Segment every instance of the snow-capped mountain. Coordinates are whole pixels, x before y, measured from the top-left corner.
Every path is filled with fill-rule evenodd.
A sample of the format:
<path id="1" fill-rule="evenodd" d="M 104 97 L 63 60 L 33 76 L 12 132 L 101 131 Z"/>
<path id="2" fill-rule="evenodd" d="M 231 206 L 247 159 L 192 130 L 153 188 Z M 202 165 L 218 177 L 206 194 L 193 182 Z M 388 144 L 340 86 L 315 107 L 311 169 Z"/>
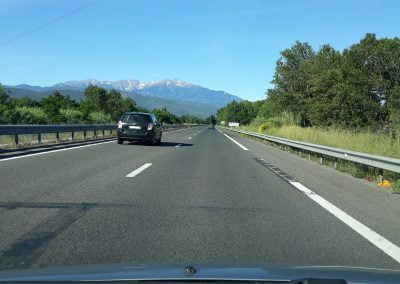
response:
<path id="1" fill-rule="evenodd" d="M 93 79 L 86 79 L 88 80 L 68 81 L 56 84 L 50 87 L 43 87 L 24 84 L 13 86 L 5 86 L 11 92 L 11 96 L 16 97 L 20 97 L 27 96 L 37 100 L 48 95 L 57 90 L 66 95 L 70 95 L 74 100 L 80 100 L 84 98 L 83 90 L 91 84 L 108 89 L 115 89 L 132 98 L 141 106 L 149 109 L 166 107 L 173 113 L 177 115 L 190 114 L 201 116 L 207 116 L 211 114 L 215 114 L 217 110 L 234 100 L 241 101 L 242 99 L 238 97 L 222 91 L 216 91 L 197 85 L 178 80 L 169 80 L 167 79 L 159 81 L 143 82 L 135 80 L 101 81 Z"/>
<path id="2" fill-rule="evenodd" d="M 74 90 L 82 90 L 91 84 L 108 89 L 114 89 L 125 92 L 135 92 L 144 96 L 159 97 L 169 99 L 173 99 L 210 104 L 221 107 L 234 100 L 241 101 L 242 99 L 223 91 L 219 91 L 211 90 L 207 88 L 189 83 L 179 80 L 171 80 L 167 79 L 159 81 L 143 82 L 136 80 L 128 79 L 130 80 L 105 81 L 101 81 L 94 79 L 85 79 L 87 80 L 72 81 L 68 81 L 56 84 L 47 88 L 61 90 L 65 89 Z"/>
<path id="3" fill-rule="evenodd" d="M 72 88 L 80 89 L 85 88 L 89 85 L 94 85 L 108 89 L 115 89 L 121 91 L 133 91 L 145 89 L 146 87 L 157 86 L 155 85 L 176 86 L 181 87 L 194 86 L 191 84 L 183 81 L 177 80 L 171 80 L 167 79 L 159 81 L 142 82 L 138 80 L 129 79 L 125 80 L 109 81 L 101 81 L 94 79 L 85 79 L 87 80 L 68 81 L 56 84 L 51 87 L 52 88 L 64 89 L 65 88 L 71 89 Z"/>
<path id="4" fill-rule="evenodd" d="M 108 89 L 115 89 L 121 91 L 132 91 L 138 89 L 145 84 L 137 80 L 129 80 L 107 81 L 101 81 L 94 79 L 85 79 L 87 80 L 68 81 L 56 84 L 50 88 L 57 89 L 75 89 L 80 90 L 85 88 L 90 85 L 94 85 Z"/>

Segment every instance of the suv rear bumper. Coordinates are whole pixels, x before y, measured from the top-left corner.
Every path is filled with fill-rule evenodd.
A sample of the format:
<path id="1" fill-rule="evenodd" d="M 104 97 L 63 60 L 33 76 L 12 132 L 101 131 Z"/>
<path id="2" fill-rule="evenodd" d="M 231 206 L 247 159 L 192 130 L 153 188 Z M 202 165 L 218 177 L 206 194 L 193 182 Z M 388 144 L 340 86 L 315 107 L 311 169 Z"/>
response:
<path id="1" fill-rule="evenodd" d="M 155 133 L 152 131 L 138 131 L 124 130 L 118 129 L 118 139 L 120 139 L 132 141 L 150 141 L 154 139 L 155 139 Z"/>

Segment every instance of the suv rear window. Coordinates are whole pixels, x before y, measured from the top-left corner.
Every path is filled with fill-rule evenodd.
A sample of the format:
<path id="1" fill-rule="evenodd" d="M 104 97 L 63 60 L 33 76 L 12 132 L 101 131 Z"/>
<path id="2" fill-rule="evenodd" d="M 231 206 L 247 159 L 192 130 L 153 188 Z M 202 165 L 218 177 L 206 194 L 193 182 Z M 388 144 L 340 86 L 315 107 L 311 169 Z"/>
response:
<path id="1" fill-rule="evenodd" d="M 121 116 L 120 121 L 128 123 L 149 123 L 151 122 L 151 118 L 149 115 L 137 114 L 125 114 Z"/>

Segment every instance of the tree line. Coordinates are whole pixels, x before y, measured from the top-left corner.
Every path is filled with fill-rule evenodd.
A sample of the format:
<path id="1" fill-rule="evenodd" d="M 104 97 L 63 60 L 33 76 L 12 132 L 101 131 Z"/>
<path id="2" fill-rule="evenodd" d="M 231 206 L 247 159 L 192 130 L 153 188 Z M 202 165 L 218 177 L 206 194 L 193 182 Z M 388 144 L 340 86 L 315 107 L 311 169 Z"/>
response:
<path id="1" fill-rule="evenodd" d="M 84 124 L 115 123 L 124 112 L 133 111 L 150 112 L 149 110 L 136 105 L 136 102 L 132 99 L 123 95 L 119 92 L 115 90 L 107 90 L 98 86 L 90 85 L 84 90 L 84 99 L 78 102 L 72 99 L 67 95 L 63 95 L 59 91 L 55 91 L 48 96 L 43 98 L 38 101 L 28 97 L 16 98 L 11 97 L 9 92 L 0 86 L 0 124 Z M 164 107 L 160 109 L 153 109 L 151 112 L 155 114 L 160 122 L 169 124 L 190 123 L 204 123 L 205 119 L 187 115 L 179 117 L 175 116 Z"/>
<path id="2" fill-rule="evenodd" d="M 292 47 L 282 51 L 276 65 L 272 83 L 274 87 L 267 90 L 265 100 L 254 102 L 233 102 L 217 111 L 217 117 L 219 121 L 236 121 L 246 124 L 253 122 L 260 122 L 285 117 L 304 127 L 314 126 L 359 129 L 368 128 L 373 130 L 380 129 L 394 129 L 400 126 L 400 38 L 387 38 L 377 39 L 374 34 L 367 34 L 359 42 L 342 51 L 336 50 L 328 44 L 323 45 L 316 51 L 306 42 L 296 41 Z"/>

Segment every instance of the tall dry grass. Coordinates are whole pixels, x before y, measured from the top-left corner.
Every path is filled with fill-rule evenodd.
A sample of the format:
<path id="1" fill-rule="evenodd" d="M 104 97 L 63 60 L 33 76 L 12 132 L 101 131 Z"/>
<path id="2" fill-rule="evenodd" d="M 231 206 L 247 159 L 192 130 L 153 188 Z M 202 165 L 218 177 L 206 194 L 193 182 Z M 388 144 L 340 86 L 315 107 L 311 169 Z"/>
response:
<path id="1" fill-rule="evenodd" d="M 247 130 L 252 131 L 259 132 L 270 135 L 296 140 L 322 145 L 346 149 L 356 151 L 384 156 L 396 158 L 400 158 L 400 137 L 393 138 L 388 134 L 380 134 L 366 131 L 360 132 L 338 129 L 326 129 L 313 127 L 311 128 L 304 128 L 292 125 L 288 125 L 277 128 L 275 127 L 269 128 L 262 128 L 260 129 L 254 126 L 242 127 Z"/>

